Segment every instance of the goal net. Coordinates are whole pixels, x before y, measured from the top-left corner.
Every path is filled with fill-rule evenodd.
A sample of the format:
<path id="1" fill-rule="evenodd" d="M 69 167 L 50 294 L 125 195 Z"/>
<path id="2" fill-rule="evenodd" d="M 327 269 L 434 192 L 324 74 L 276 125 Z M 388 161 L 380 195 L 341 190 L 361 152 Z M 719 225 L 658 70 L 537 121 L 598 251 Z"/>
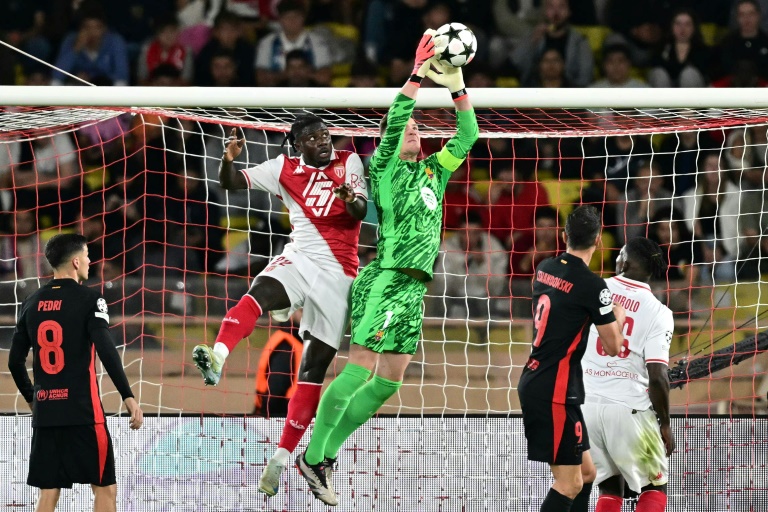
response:
<path id="1" fill-rule="evenodd" d="M 548 467 L 527 461 L 516 386 L 530 350 L 532 328 L 530 290 L 533 268 L 543 259 L 564 249 L 558 239 L 568 213 L 579 204 L 594 204 L 603 213 L 603 242 L 591 266 L 605 278 L 613 274 L 618 250 L 633 235 L 657 239 L 671 264 L 667 275 L 650 286 L 676 314 L 670 365 L 681 364 L 671 398 L 678 448 L 670 461 L 669 509 L 679 511 L 768 509 L 768 470 L 765 466 L 768 358 L 760 335 L 767 327 L 768 213 L 768 109 L 738 107 L 742 98 L 711 90 L 695 109 L 674 92 L 607 96 L 595 99 L 579 91 L 543 100 L 527 91 L 472 91 L 482 135 L 467 161 L 448 182 L 444 204 L 444 241 L 425 300 L 423 338 L 399 393 L 347 443 L 334 478 L 342 510 L 537 510 L 550 485 Z M 232 127 L 248 141 L 235 166 L 248 167 L 291 150 L 282 142 L 293 118 L 307 110 L 318 114 L 331 126 L 335 148 L 355 150 L 366 164 L 377 142 L 378 124 L 395 90 L 292 91 L 272 90 L 257 101 L 224 91 L 137 88 L 108 90 L 71 88 L 9 90 L 0 113 L 0 396 L 0 487 L 4 505 L 31 507 L 36 495 L 25 483 L 31 434 L 30 417 L 5 368 L 19 305 L 51 275 L 41 252 L 47 239 L 59 232 L 82 232 L 88 239 L 92 263 L 89 285 L 100 289 L 109 304 L 112 333 L 146 418 L 143 430 L 130 433 L 125 418 L 109 418 L 116 454 L 121 510 L 310 510 L 316 507 L 301 478 L 287 471 L 280 494 L 268 501 L 256 492 L 257 480 L 279 437 L 283 421 L 274 410 L 269 418 L 253 415 L 260 358 L 270 336 L 280 330 L 294 333 L 292 323 L 278 324 L 265 315 L 227 361 L 220 385 L 206 388 L 190 357 L 193 345 L 213 342 L 225 312 L 246 292 L 252 279 L 286 245 L 291 227 L 280 199 L 258 191 L 224 191 L 216 177 L 223 148 Z M 424 89 L 417 110 L 425 155 L 439 148 L 454 131 L 454 117 L 445 91 Z M 375 257 L 377 218 L 371 205 L 361 232 L 361 266 Z M 89 488 L 63 493 L 64 510 L 81 510 L 90 505 Z M 105 408 L 119 414 L 121 400 L 103 371 L 100 382 Z M 329 380 L 345 365 L 348 347 L 346 342 L 328 373 Z M 703 357 L 704 376 L 691 372 L 685 363 Z M 598 108 L 600 100 L 617 108 Z"/>

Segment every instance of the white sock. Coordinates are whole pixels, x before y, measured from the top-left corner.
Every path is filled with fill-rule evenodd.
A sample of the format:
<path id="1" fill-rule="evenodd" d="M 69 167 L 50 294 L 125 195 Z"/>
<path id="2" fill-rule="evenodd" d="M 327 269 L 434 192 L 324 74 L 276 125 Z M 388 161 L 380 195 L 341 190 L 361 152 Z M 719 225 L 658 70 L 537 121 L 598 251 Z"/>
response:
<path id="1" fill-rule="evenodd" d="M 283 466 L 287 466 L 290 459 L 291 453 L 287 449 L 279 447 L 271 458 Z"/>
<path id="2" fill-rule="evenodd" d="M 220 342 L 216 342 L 213 349 L 214 353 L 215 353 L 220 356 L 224 359 L 226 359 L 229 354 L 229 350 L 228 348 L 224 343 Z"/>

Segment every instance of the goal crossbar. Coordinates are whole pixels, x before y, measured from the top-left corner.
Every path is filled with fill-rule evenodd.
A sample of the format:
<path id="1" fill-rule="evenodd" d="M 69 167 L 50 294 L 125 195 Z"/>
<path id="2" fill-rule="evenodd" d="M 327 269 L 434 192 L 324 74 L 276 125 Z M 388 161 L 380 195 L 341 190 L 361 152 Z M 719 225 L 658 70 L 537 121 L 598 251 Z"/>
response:
<path id="1" fill-rule="evenodd" d="M 98 87 L 76 86 L 60 87 L 18 86 L 0 86 L 0 97 L 4 105 L 33 106 L 63 106 L 164 107 L 175 106 L 198 107 L 317 108 L 387 108 L 399 89 L 393 88 L 256 88 L 144 87 Z M 768 108 L 768 88 L 731 88 L 727 89 L 707 88 L 688 89 L 672 88 L 600 89 L 583 88 L 561 89 L 521 88 L 470 88 L 474 108 L 609 108 L 613 109 L 638 108 L 742 108 L 757 109 Z M 452 106 L 450 95 L 442 88 L 424 88 L 418 93 L 417 108 L 440 108 Z"/>

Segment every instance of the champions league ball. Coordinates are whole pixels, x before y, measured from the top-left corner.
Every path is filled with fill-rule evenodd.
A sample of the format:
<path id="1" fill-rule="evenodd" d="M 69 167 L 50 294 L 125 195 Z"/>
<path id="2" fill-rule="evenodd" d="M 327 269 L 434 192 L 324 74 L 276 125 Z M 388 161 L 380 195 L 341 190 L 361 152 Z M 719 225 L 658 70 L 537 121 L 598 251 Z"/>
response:
<path id="1" fill-rule="evenodd" d="M 472 31 L 467 27 L 460 23 L 449 23 L 438 28 L 433 38 L 435 43 L 435 54 L 440 62 L 451 67 L 461 67 L 466 65 L 474 58 L 477 48 L 477 41 Z"/>

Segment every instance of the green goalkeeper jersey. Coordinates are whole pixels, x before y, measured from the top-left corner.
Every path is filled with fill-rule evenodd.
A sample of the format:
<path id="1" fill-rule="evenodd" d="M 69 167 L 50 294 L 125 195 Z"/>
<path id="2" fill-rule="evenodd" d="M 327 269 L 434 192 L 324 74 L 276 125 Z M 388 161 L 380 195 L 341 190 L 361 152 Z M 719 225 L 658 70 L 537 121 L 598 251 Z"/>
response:
<path id="1" fill-rule="evenodd" d="M 456 170 L 466 158 L 479 133 L 477 122 L 473 110 L 457 111 L 457 132 L 441 150 L 418 162 L 403 161 L 399 156 L 405 128 L 414 108 L 415 100 L 399 93 L 388 111 L 387 126 L 381 142 L 372 156 L 369 167 L 372 198 L 376 207 L 379 223 L 378 257 L 381 268 L 404 268 L 422 270 L 431 278 L 441 239 L 442 217 L 442 202 L 446 186 L 452 172 Z"/>

